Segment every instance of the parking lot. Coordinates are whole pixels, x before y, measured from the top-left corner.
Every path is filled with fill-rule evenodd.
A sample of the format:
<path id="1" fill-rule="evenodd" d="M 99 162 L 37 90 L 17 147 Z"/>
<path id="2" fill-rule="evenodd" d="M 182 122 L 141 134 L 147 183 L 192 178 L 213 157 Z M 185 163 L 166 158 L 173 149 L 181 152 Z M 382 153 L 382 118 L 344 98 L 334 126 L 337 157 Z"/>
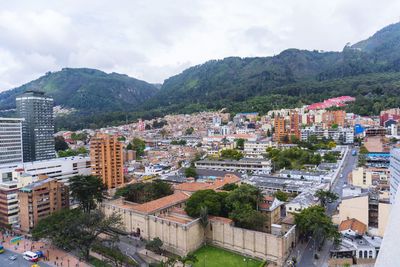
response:
<path id="1" fill-rule="evenodd" d="M 0 266 L 7 266 L 26 267 L 30 267 L 34 264 L 24 259 L 21 254 L 16 253 L 11 251 L 5 250 L 5 252 L 1 254 L 0 255 Z M 40 262 L 37 264 L 41 267 L 50 267 L 50 265 Z M 17 259 L 15 260 L 10 260 L 9 257 L 13 255 L 17 255 Z"/>

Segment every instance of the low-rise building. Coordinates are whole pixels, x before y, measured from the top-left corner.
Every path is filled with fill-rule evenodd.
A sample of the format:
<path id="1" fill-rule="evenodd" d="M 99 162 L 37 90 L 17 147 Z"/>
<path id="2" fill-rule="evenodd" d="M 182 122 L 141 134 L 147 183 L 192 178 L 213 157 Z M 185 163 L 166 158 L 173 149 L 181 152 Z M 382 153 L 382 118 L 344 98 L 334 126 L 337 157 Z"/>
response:
<path id="1" fill-rule="evenodd" d="M 203 160 L 195 162 L 196 168 L 203 169 L 219 170 L 223 171 L 242 172 L 244 173 L 249 172 L 256 174 L 269 174 L 271 171 L 271 162 L 268 160 L 246 159 L 242 159 L 237 161 L 233 160 L 224 160 L 220 161 L 216 160 Z"/>
<path id="2" fill-rule="evenodd" d="M 246 141 L 244 144 L 244 148 L 243 152 L 246 158 L 263 158 L 263 154 L 266 154 L 266 150 L 268 147 L 272 147 L 272 142 L 262 141 L 257 141 L 249 142 L 251 141 Z"/>

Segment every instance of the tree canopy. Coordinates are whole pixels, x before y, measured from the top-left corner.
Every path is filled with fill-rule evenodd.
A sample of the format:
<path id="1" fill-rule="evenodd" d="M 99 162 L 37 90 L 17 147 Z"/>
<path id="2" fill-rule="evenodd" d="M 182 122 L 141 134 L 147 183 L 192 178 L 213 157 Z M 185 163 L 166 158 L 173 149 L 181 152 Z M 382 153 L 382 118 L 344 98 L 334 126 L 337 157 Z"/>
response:
<path id="1" fill-rule="evenodd" d="M 70 178 L 70 182 L 69 187 L 71 192 L 71 196 L 78 201 L 80 206 L 84 212 L 88 213 L 92 210 L 96 208 L 97 204 L 95 203 L 103 201 L 103 192 L 106 188 L 102 181 L 101 181 L 99 177 L 90 175 L 86 176 L 79 175 L 74 177 Z"/>
<path id="2" fill-rule="evenodd" d="M 115 192 L 115 197 L 124 197 L 128 201 L 138 203 L 143 203 L 163 197 L 173 194 L 173 189 L 170 184 L 160 180 L 155 180 L 149 183 L 135 183 L 129 184 L 121 188 L 117 189 L 116 194 Z"/>

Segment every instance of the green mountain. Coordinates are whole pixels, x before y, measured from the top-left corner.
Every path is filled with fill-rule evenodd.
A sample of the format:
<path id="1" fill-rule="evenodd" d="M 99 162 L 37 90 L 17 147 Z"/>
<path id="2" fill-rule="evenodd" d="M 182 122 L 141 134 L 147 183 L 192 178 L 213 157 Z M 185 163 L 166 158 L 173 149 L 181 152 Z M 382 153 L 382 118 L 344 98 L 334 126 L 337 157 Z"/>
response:
<path id="1" fill-rule="evenodd" d="M 85 68 L 65 68 L 60 71 L 49 73 L 33 81 L 14 89 L 0 93 L 0 109 L 8 109 L 15 108 L 15 97 L 23 92 L 27 90 L 40 90 L 53 97 L 56 105 L 59 105 L 63 107 L 76 109 L 78 113 L 89 114 L 96 112 L 125 111 L 130 111 L 147 99 L 153 96 L 159 90 L 153 85 L 121 74 L 113 73 L 108 74 L 98 70 Z"/>
<path id="2" fill-rule="evenodd" d="M 57 118 L 57 128 L 79 129 L 85 127 L 98 127 L 130 121 L 140 118 L 146 119 L 171 113 L 188 113 L 210 109 L 228 108 L 229 112 L 251 111 L 266 112 L 271 109 L 300 106 L 336 96 L 345 95 L 355 96 L 357 101 L 347 107 L 348 111 L 364 115 L 378 114 L 382 109 L 400 106 L 400 23 L 387 26 L 369 38 L 352 45 L 346 45 L 341 52 L 326 52 L 289 49 L 273 57 L 257 57 L 247 58 L 231 57 L 220 60 L 212 60 L 200 65 L 189 68 L 179 74 L 167 79 L 162 85 L 153 85 L 119 74 L 107 74 L 100 71 L 87 69 L 64 69 L 59 72 L 51 73 L 21 87 L 0 94 L 0 109 L 13 108 L 15 95 L 27 89 L 41 89 L 54 97 L 56 104 L 77 109 L 77 113 Z"/>
<path id="3" fill-rule="evenodd" d="M 384 28 L 371 37 L 352 46 L 345 46 L 342 52 L 323 52 L 292 49 L 286 50 L 276 56 L 270 57 L 243 58 L 233 57 L 217 60 L 212 60 L 200 65 L 189 68 L 181 73 L 166 80 L 158 93 L 141 105 L 141 109 L 156 109 L 168 112 L 189 112 L 209 108 L 218 109 L 224 107 L 228 107 L 230 111 L 252 110 L 255 106 L 261 111 L 285 105 L 300 105 L 322 100 L 327 97 L 345 94 L 357 96 L 364 101 L 378 101 L 374 109 L 368 110 L 361 113 L 368 114 L 376 112 L 380 106 L 397 105 L 398 87 L 398 77 L 397 73 L 400 69 L 400 24 L 397 23 Z M 351 110 L 364 111 L 356 106 L 350 106 Z M 263 105 L 256 104 L 260 99 L 264 101 Z M 378 98 L 376 94 L 383 94 Z M 396 99 L 388 99 L 389 96 Z"/>

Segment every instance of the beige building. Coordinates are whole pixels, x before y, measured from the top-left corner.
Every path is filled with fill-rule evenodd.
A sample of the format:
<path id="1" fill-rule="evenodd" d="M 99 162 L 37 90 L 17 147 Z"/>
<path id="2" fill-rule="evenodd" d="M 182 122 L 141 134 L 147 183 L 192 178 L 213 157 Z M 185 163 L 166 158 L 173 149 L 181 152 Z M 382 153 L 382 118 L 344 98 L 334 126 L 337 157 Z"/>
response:
<path id="1" fill-rule="evenodd" d="M 40 220 L 57 211 L 69 207 L 69 191 L 67 186 L 53 178 L 39 177 L 39 180 L 21 188 L 18 194 L 20 210 L 20 225 L 22 231 L 28 232 L 34 228 Z"/>
<path id="2" fill-rule="evenodd" d="M 196 250 L 203 245 L 206 237 L 208 243 L 230 250 L 253 257 L 273 262 L 282 267 L 296 241 L 295 225 L 290 227 L 278 235 L 239 228 L 233 225 L 233 221 L 227 218 L 209 216 L 209 224 L 205 230 L 200 224 L 200 220 L 189 217 L 184 211 L 184 204 L 189 197 L 189 193 L 182 191 L 177 191 L 172 195 L 161 198 L 147 203 L 139 204 L 129 202 L 119 199 L 102 203 L 100 208 L 108 215 L 115 213 L 120 214 L 122 218 L 124 231 L 144 238 L 148 240 L 158 237 L 163 241 L 164 248 L 173 253 L 180 255 L 185 255 Z"/>
<path id="3" fill-rule="evenodd" d="M 120 187 L 124 184 L 123 153 L 123 144 L 117 140 L 117 136 L 112 136 L 105 134 L 98 134 L 91 139 L 90 146 L 90 154 L 91 160 L 92 174 L 96 176 L 101 177 L 103 182 L 107 187 L 109 189 Z"/>
<path id="4" fill-rule="evenodd" d="M 352 185 L 364 188 L 368 188 L 375 185 L 383 184 L 387 183 L 388 179 L 388 169 L 379 169 L 373 168 L 375 169 L 369 168 L 360 167 L 352 171 L 351 177 L 351 181 Z"/>
<path id="5" fill-rule="evenodd" d="M 351 219 L 355 219 L 368 226 L 368 230 L 371 234 L 376 235 L 382 237 L 384 233 L 389 216 L 390 210 L 390 202 L 386 199 L 375 199 L 370 197 L 368 193 L 363 193 L 357 196 L 344 197 L 339 205 L 338 209 L 338 213 L 332 217 L 333 222 L 338 225 L 344 221 Z"/>

